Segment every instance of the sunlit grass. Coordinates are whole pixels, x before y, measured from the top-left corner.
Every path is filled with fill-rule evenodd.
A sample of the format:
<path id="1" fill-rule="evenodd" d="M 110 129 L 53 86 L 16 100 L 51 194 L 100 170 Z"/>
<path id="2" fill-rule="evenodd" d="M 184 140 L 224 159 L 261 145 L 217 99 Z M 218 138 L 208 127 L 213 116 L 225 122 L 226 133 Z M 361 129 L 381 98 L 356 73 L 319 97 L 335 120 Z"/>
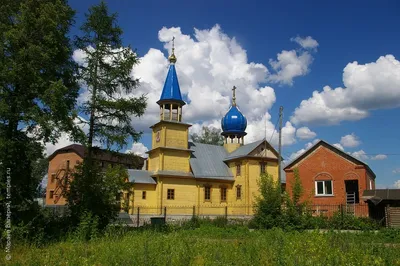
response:
<path id="1" fill-rule="evenodd" d="M 400 265 L 400 248 L 399 244 L 386 245 L 377 234 L 371 233 L 353 234 L 355 233 L 284 232 L 280 230 L 257 231 L 248 231 L 245 227 L 229 228 L 220 228 L 213 226 L 204 226 L 200 228 L 189 230 L 174 230 L 167 232 L 158 232 L 150 230 L 129 232 L 121 237 L 109 236 L 86 242 L 70 240 L 49 245 L 41 248 L 25 245 L 16 245 L 12 251 L 12 260 L 7 265 L 346 265 Z M 393 243 L 399 243 L 400 239 L 394 239 Z M 5 254 L 0 253 L 4 259 Z"/>

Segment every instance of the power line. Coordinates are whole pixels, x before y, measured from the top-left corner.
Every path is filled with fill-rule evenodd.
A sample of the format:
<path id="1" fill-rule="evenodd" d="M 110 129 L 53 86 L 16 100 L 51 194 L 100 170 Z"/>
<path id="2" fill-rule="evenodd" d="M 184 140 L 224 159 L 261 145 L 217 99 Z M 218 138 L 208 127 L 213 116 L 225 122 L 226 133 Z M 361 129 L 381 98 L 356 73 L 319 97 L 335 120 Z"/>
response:
<path id="1" fill-rule="evenodd" d="M 273 137 L 275 130 L 276 132 L 276 127 L 279 121 L 279 115 L 278 117 L 275 124 L 274 129 L 271 135 L 271 137 L 269 141 L 270 144 Z"/>

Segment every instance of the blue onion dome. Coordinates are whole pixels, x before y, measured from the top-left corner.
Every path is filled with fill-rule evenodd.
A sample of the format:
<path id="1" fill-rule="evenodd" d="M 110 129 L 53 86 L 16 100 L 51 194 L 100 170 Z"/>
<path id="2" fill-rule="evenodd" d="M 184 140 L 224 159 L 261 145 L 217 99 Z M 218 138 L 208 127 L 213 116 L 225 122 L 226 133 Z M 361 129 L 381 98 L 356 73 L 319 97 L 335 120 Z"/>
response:
<path id="1" fill-rule="evenodd" d="M 236 105 L 237 104 L 233 104 L 230 108 L 226 115 L 222 118 L 221 123 L 222 131 L 223 129 L 222 135 L 231 135 L 244 136 L 248 133 L 245 132 L 247 125 L 247 120 L 245 116 L 244 116 Z"/>

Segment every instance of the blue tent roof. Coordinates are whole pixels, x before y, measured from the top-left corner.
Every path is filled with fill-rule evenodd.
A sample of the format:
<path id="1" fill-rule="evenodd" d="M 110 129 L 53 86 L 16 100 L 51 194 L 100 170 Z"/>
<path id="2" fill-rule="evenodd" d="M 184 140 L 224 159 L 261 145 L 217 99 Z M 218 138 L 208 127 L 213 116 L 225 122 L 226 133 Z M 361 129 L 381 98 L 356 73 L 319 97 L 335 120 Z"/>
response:
<path id="1" fill-rule="evenodd" d="M 179 83 L 177 74 L 175 69 L 175 65 L 174 64 L 170 64 L 170 65 L 166 79 L 164 85 L 160 99 L 157 103 L 159 103 L 163 101 L 175 101 L 181 103 L 183 106 L 185 103 L 182 99 Z"/>

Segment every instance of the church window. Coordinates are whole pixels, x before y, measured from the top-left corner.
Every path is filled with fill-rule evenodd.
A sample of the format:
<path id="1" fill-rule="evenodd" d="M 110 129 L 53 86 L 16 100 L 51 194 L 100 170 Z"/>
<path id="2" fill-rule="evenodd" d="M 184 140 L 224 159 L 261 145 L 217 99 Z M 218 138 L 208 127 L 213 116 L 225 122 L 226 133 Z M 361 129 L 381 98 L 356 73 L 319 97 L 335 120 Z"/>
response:
<path id="1" fill-rule="evenodd" d="M 238 164 L 236 166 L 236 176 L 240 176 L 241 174 L 241 166 L 242 165 Z"/>
<path id="2" fill-rule="evenodd" d="M 241 192 L 241 187 L 239 184 L 236 188 L 237 190 L 236 191 L 236 195 L 237 199 L 241 199 L 242 193 L 241 194 L 242 190 Z"/>
<path id="3" fill-rule="evenodd" d="M 204 197 L 206 201 L 210 201 L 211 199 L 211 187 L 209 186 L 205 186 L 204 189 Z"/>
<path id="4" fill-rule="evenodd" d="M 221 188 L 221 201 L 226 201 L 227 199 L 227 188 L 223 188 L 225 187 Z"/>
<path id="5" fill-rule="evenodd" d="M 145 200 L 146 198 L 146 191 L 142 191 L 142 199 Z"/>
<path id="6" fill-rule="evenodd" d="M 54 173 L 52 173 L 51 176 L 51 183 L 54 183 L 56 178 L 56 174 Z"/>
<path id="7" fill-rule="evenodd" d="M 167 192 L 167 199 L 172 200 L 174 200 L 175 196 L 174 189 L 168 189 Z"/>
<path id="8" fill-rule="evenodd" d="M 266 164 L 264 163 L 260 163 L 260 173 L 262 174 L 266 173 Z"/>

